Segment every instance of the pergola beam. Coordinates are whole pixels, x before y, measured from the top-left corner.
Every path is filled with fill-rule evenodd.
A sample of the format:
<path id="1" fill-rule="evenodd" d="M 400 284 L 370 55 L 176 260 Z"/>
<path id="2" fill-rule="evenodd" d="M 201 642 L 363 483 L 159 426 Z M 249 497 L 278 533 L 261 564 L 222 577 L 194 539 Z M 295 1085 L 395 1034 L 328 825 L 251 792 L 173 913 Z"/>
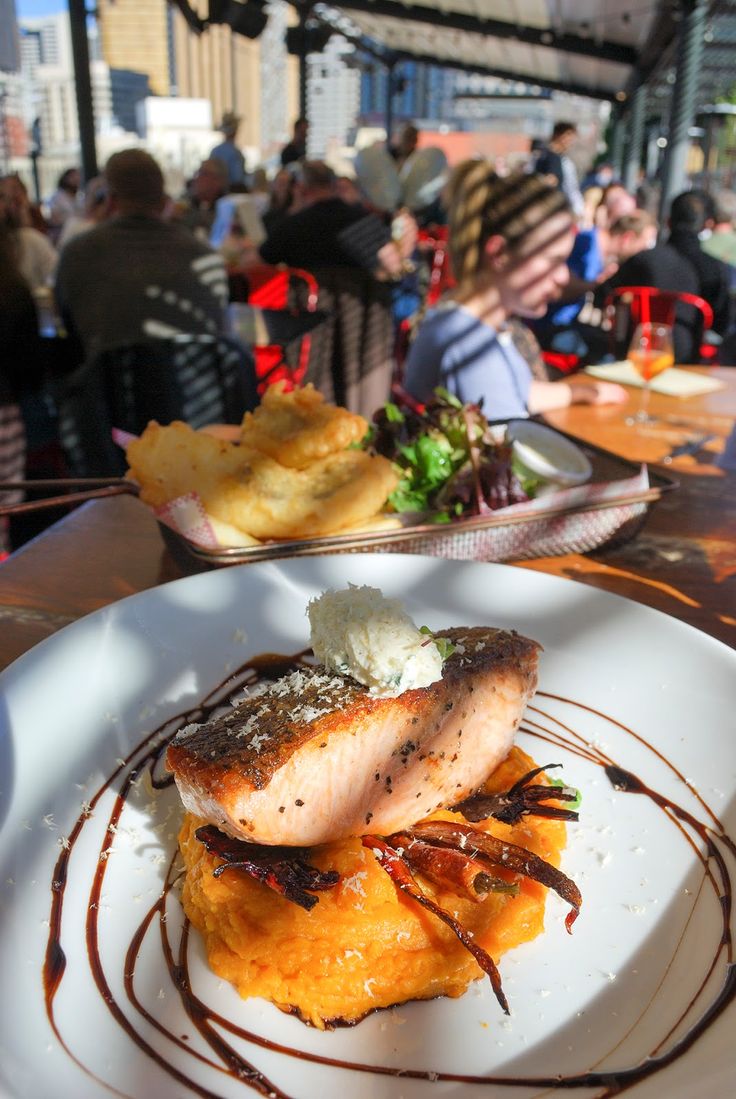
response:
<path id="1" fill-rule="evenodd" d="M 444 29 L 458 30 L 504 40 L 514 40 L 527 45 L 550 48 L 560 52 L 575 54 L 595 59 L 615 62 L 630 66 L 637 62 L 637 50 L 623 44 L 609 41 L 600 41 L 568 33 L 558 33 L 552 28 L 528 27 L 490 18 L 486 19 L 461 13 L 425 7 L 420 4 L 406 4 L 393 0 L 332 0 L 333 5 L 345 11 L 361 12 L 365 14 L 421 23 Z"/>

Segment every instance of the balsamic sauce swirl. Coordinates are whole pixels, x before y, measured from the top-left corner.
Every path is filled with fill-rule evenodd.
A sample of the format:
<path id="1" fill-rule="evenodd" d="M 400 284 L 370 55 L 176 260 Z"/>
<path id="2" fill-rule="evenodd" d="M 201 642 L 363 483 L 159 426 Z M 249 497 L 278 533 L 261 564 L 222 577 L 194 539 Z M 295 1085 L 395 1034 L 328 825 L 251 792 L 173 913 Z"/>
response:
<path id="1" fill-rule="evenodd" d="M 649 750 L 689 792 L 703 811 L 704 820 L 650 787 L 567 724 L 534 704 L 528 707 L 522 731 L 599 766 L 614 789 L 628 795 L 648 798 L 679 831 L 702 864 L 705 879 L 718 901 L 722 917 L 721 935 L 713 942 L 710 963 L 690 1001 L 643 1061 L 614 1071 L 592 1068 L 573 1075 L 482 1076 L 419 1070 L 345 1061 L 293 1048 L 244 1029 L 203 1002 L 191 988 L 188 963 L 189 925 L 185 919 L 177 942 L 172 938 L 167 918 L 173 890 L 179 877 L 177 851 L 172 854 L 160 895 L 141 920 L 124 954 L 123 983 L 132 1021 L 111 990 L 99 946 L 99 910 L 114 834 L 134 787 L 145 776 L 159 792 L 173 783 L 162 762 L 166 747 L 178 729 L 187 724 L 206 721 L 228 698 L 262 678 L 276 679 L 305 661 L 306 651 L 290 656 L 266 653 L 247 662 L 197 706 L 172 718 L 148 734 L 98 789 L 77 820 L 55 865 L 51 886 L 50 924 L 43 968 L 43 983 L 47 1016 L 60 1045 L 77 1064 L 111 1094 L 123 1094 L 95 1075 L 66 1041 L 55 1011 L 55 997 L 68 971 L 62 943 L 62 932 L 75 933 L 64 925 L 64 901 L 70 858 L 87 822 L 105 794 L 116 791 L 91 885 L 85 933 L 89 966 L 102 1002 L 130 1041 L 194 1095 L 216 1099 L 219 1093 L 198 1083 L 151 1044 L 144 1032 L 152 1027 L 179 1050 L 181 1064 L 191 1057 L 212 1069 L 212 1087 L 220 1073 L 240 1081 L 251 1090 L 270 1099 L 292 1099 L 236 1050 L 224 1034 L 259 1048 L 330 1068 L 377 1075 L 478 1085 L 556 1089 L 597 1088 L 598 1099 L 616 1095 L 681 1058 L 736 997 L 736 971 L 733 948 L 733 870 L 728 861 L 736 859 L 736 845 L 699 792 L 666 757 L 640 735 L 597 709 L 564 697 L 539 691 L 534 702 L 549 699 L 580 715 L 589 714 L 610 724 Z M 136 964 L 146 937 L 158 927 L 162 959 L 185 1013 L 209 1052 L 203 1055 L 186 1037 L 168 1028 L 139 998 L 135 989 Z M 721 988 L 703 1005 L 707 985 L 723 969 Z M 685 1024 L 687 1031 L 664 1051 L 663 1046 Z"/>

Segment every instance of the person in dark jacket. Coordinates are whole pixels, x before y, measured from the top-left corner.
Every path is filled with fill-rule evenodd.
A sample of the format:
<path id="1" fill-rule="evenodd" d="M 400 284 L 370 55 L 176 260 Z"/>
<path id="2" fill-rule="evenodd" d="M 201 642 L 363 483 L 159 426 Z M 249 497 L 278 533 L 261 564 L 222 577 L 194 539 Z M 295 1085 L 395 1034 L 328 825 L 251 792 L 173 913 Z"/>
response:
<path id="1" fill-rule="evenodd" d="M 672 202 L 669 218 L 670 233 L 668 244 L 695 269 L 698 282 L 697 294 L 710 304 L 714 315 L 712 328 L 718 335 L 724 335 L 730 327 L 731 317 L 730 278 L 728 267 L 725 263 L 707 254 L 701 247 L 699 235 L 704 229 L 710 213 L 705 197 L 694 191 L 679 194 Z"/>
<path id="2" fill-rule="evenodd" d="M 585 209 L 574 163 L 567 154 L 578 137 L 577 128 L 573 122 L 561 121 L 555 124 L 549 143 L 539 154 L 534 168 L 535 172 L 554 180 L 565 195 L 576 217 L 580 217 Z"/>
<path id="3" fill-rule="evenodd" d="M 297 212 L 290 214 L 273 228 L 267 239 L 260 247 L 260 260 L 270 264 L 284 263 L 289 266 L 312 270 L 319 268 L 359 268 L 396 277 L 401 274 L 402 258 L 392 240 L 390 229 L 374 214 L 361 207 L 348 204 L 336 195 L 334 172 L 321 161 L 307 161 L 302 166 L 295 185 Z"/>
<path id="4" fill-rule="evenodd" d="M 611 237 L 617 237 L 616 252 L 622 260 L 616 273 L 599 285 L 595 297 L 595 304 L 602 307 L 613 290 L 619 287 L 630 286 L 652 287 L 661 290 L 700 294 L 700 283 L 694 266 L 669 243 L 657 243 L 652 247 L 648 230 L 652 219 L 640 211 L 620 218 L 611 228 Z M 699 357 L 699 344 L 702 333 L 699 313 L 690 305 L 678 305 L 673 335 L 676 361 L 682 363 L 697 362 Z M 621 343 L 616 344 L 615 353 L 620 357 L 625 356 L 631 331 L 622 334 Z"/>

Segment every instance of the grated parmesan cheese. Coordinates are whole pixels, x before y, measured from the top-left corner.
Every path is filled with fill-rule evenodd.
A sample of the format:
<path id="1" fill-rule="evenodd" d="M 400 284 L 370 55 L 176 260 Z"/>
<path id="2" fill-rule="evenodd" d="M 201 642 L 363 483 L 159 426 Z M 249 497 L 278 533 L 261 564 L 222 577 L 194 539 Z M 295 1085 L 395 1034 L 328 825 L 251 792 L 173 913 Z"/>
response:
<path id="1" fill-rule="evenodd" d="M 347 589 L 336 591 L 329 590 L 310 602 L 307 609 L 311 630 L 311 645 L 316 657 L 326 668 L 343 675 L 348 675 L 368 688 L 370 693 L 379 697 L 394 697 L 407 690 L 428 686 L 442 677 L 442 657 L 436 644 L 417 628 L 398 600 L 385 598 L 379 589 L 366 586 L 349 585 Z"/>

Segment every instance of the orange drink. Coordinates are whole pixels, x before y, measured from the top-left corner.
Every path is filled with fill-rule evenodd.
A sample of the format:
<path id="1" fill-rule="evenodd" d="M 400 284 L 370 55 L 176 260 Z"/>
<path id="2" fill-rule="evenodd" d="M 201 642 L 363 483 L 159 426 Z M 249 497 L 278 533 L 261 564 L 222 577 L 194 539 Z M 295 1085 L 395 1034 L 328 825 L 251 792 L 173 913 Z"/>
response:
<path id="1" fill-rule="evenodd" d="M 660 350 L 638 348 L 630 351 L 629 358 L 644 381 L 648 382 L 674 364 L 674 353 L 670 350 Z"/>
<path id="2" fill-rule="evenodd" d="M 641 377 L 643 382 L 641 407 L 631 421 L 640 424 L 655 422 L 648 414 L 650 387 L 651 380 L 674 364 L 673 337 L 671 325 L 646 320 L 639 324 L 635 329 L 629 349 L 628 358 Z"/>

